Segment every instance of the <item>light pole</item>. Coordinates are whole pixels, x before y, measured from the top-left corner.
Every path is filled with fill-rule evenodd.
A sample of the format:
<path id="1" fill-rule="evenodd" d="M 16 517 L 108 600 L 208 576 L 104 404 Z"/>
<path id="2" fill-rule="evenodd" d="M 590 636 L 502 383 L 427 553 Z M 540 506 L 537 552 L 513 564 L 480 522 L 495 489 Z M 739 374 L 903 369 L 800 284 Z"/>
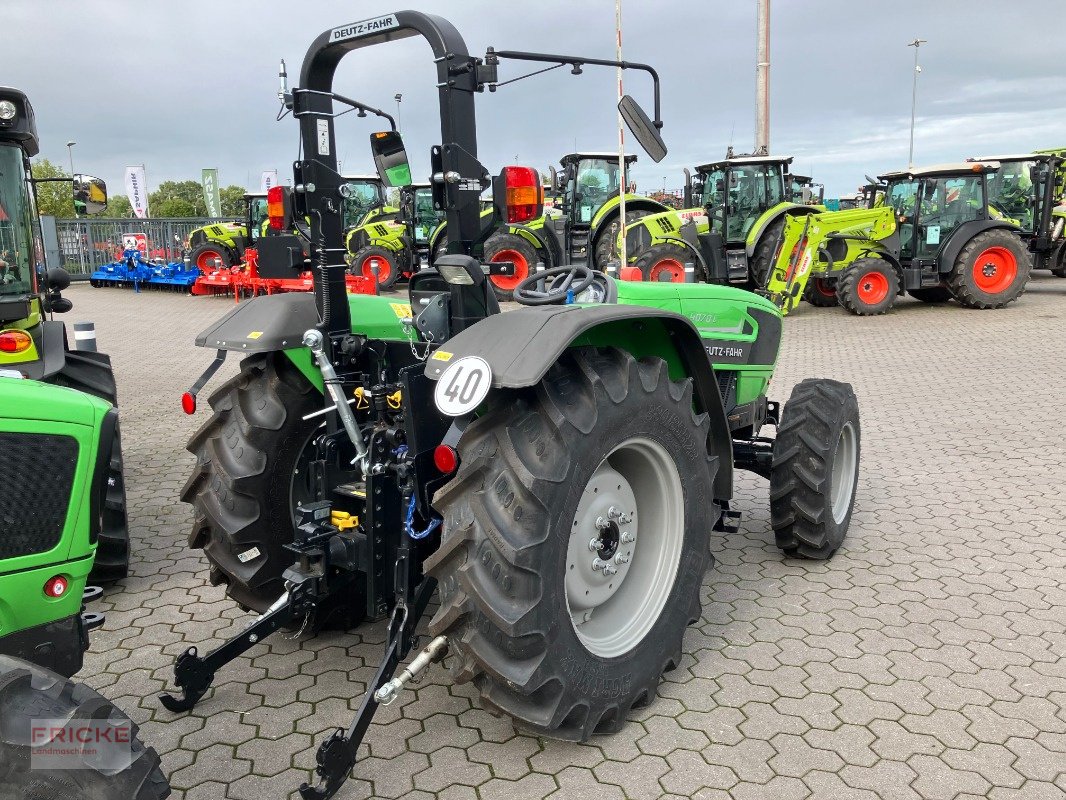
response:
<path id="1" fill-rule="evenodd" d="M 913 168 L 914 134 L 918 76 L 921 72 L 921 68 L 918 63 L 920 45 L 928 41 L 916 38 L 906 46 L 915 47 L 914 71 L 913 76 L 912 99 L 909 152 L 908 161 L 908 168 Z"/>
<path id="2" fill-rule="evenodd" d="M 666 192 L 666 182 L 667 178 L 668 177 L 664 176 L 662 177 L 663 183 L 662 190 L 662 194 L 665 198 Z"/>
<path id="3" fill-rule="evenodd" d="M 401 120 L 401 109 L 402 93 L 395 93 L 394 97 L 397 107 L 397 130 L 399 133 L 402 129 Z"/>

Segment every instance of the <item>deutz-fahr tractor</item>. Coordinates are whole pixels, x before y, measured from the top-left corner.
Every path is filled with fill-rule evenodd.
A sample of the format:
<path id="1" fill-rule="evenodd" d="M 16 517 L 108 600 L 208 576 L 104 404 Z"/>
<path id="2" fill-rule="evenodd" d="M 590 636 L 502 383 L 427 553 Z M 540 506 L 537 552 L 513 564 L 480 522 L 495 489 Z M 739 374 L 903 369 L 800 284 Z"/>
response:
<path id="1" fill-rule="evenodd" d="M 774 267 L 765 284 L 765 293 L 786 313 L 797 305 L 810 281 L 817 286 L 817 295 L 808 291 L 807 298 L 820 305 L 839 304 L 858 316 L 886 313 L 904 292 L 926 303 L 939 303 L 954 299 L 968 308 L 1000 308 L 1022 295 L 1033 263 L 1019 226 L 989 205 L 989 185 L 1000 168 L 998 161 L 938 165 L 883 174 L 871 189 L 872 207 L 787 219 Z M 1051 207 L 1051 186 L 1040 190 L 1041 204 Z"/>
<path id="2" fill-rule="evenodd" d="M 373 280 L 383 289 L 389 288 L 402 278 L 407 278 L 429 260 L 429 235 L 443 220 L 443 214 L 434 207 L 431 186 L 427 183 L 417 183 L 400 189 L 400 208 L 395 217 L 386 220 L 376 219 L 352 229 L 345 235 L 352 273 Z"/>
<path id="3" fill-rule="evenodd" d="M 491 263 L 505 262 L 514 264 L 514 275 L 496 275 L 489 278 L 500 300 L 511 300 L 514 287 L 535 271 L 538 262 L 548 269 L 567 264 L 587 266 L 603 271 L 619 259 L 617 241 L 622 204 L 618 189 L 622 178 L 618 153 L 582 152 L 565 155 L 560 160 L 561 174 L 552 169 L 552 193 L 560 191 L 559 199 L 544 213 L 527 223 L 503 225 L 484 243 L 484 259 Z M 626 223 L 669 210 L 663 203 L 629 192 L 625 193 Z M 437 254 L 447 250 L 446 224 L 434 233 L 432 244 Z M 490 207 L 483 210 L 483 219 L 491 219 L 493 211 Z M 626 168 L 636 160 L 636 155 L 626 155 Z"/>
<path id="4" fill-rule="evenodd" d="M 0 367 L 0 671 L 0 797 L 33 800 L 64 797 L 100 800 L 159 800 L 171 794 L 155 751 L 142 745 L 129 718 L 91 688 L 69 679 L 81 668 L 90 630 L 103 623 L 103 614 L 84 611 L 84 603 L 102 595 L 101 588 L 86 586 L 105 525 L 110 492 L 108 484 L 118 431 L 118 411 L 108 403 L 81 391 L 22 378 L 17 371 Z M 49 752 L 78 733 L 108 735 L 114 746 L 96 744 L 94 753 L 66 754 L 48 764 Z"/>
<path id="5" fill-rule="evenodd" d="M 72 310 L 72 302 L 60 294 L 70 283 L 70 275 L 60 266 L 43 271 L 43 249 L 35 199 L 37 181 L 72 182 L 74 202 L 79 213 L 92 214 L 103 212 L 107 201 L 106 185 L 98 178 L 80 173 L 71 178 L 33 179 L 29 159 L 39 153 L 39 142 L 33 109 L 24 92 L 0 86 L 0 369 L 38 381 L 67 386 L 117 404 L 116 385 L 109 356 L 95 351 L 95 334 L 74 332 L 75 343 L 81 341 L 85 347 L 71 350 L 65 324 L 51 317 Z M 129 545 L 119 428 L 114 426 L 108 478 L 108 498 L 103 510 L 104 520 L 93 578 L 101 582 L 114 582 L 127 576 Z M 31 490 L 36 481 L 47 480 L 47 473 L 26 472 L 17 476 L 20 489 Z"/>
<path id="6" fill-rule="evenodd" d="M 686 264 L 695 272 L 694 278 L 701 281 L 750 287 L 762 286 L 773 259 L 786 214 L 809 214 L 825 209 L 808 204 L 812 191 L 809 179 L 793 178 L 789 173 L 792 157 L 734 155 L 729 149 L 726 159 L 697 167 L 695 182 L 686 174 L 685 209 L 647 216 L 625 227 L 627 263 L 639 271 L 642 281 L 686 282 Z"/>
<path id="7" fill-rule="evenodd" d="M 448 20 L 418 12 L 401 11 L 325 30 L 306 53 L 298 87 L 283 94 L 299 121 L 304 157 L 295 163 L 294 190 L 290 213 L 311 218 L 315 293 L 256 298 L 240 305 L 196 339 L 217 357 L 183 399 L 187 409 L 230 350 L 243 355 L 240 372 L 211 395 L 212 415 L 188 443 L 198 462 L 181 495 L 195 509 L 190 544 L 205 551 L 212 575 L 240 605 L 262 612 L 244 631 L 207 654 L 188 648 L 174 664 L 178 693 L 160 698 L 170 711 L 188 710 L 207 692 L 218 669 L 280 627 L 388 620 L 385 653 L 350 726 L 329 736 L 317 751 L 317 784 L 300 786 L 301 798 L 330 798 L 347 777 L 378 704 L 392 702 L 407 683 L 447 654 L 455 679 L 474 683 L 484 706 L 539 734 L 577 741 L 621 729 L 633 708 L 652 701 L 662 674 L 680 664 L 685 627 L 701 617 L 701 588 L 718 532 L 737 531 L 740 513 L 731 506 L 735 471 L 749 470 L 770 480 L 770 514 L 778 546 L 791 557 L 826 559 L 841 546 L 851 520 L 860 458 L 860 419 L 852 387 L 832 380 L 804 380 L 783 407 L 766 397 L 780 345 L 781 314 L 767 299 L 728 286 L 624 283 L 584 265 L 564 265 L 530 275 L 513 289 L 520 309 L 503 314 L 487 276 L 513 268 L 475 256 L 497 224 L 525 224 L 542 214 L 542 187 L 536 169 L 512 166 L 492 179 L 477 158 L 475 95 L 499 84 L 499 61 L 512 58 L 549 64 L 614 66 L 650 72 L 655 86 L 655 121 L 628 95 L 617 106 L 638 142 L 657 162 L 667 155 L 660 134 L 658 77 L 646 64 L 491 49 L 477 59 Z M 430 152 L 434 204 L 447 214 L 452 250 L 409 281 L 409 304 L 344 293 L 345 264 L 335 154 L 333 72 L 346 53 L 415 34 L 433 49 L 442 137 Z M 371 135 L 375 165 L 388 184 L 410 183 L 408 160 L 398 132 Z M 397 674 L 399 664 L 414 647 L 415 630 L 435 593 L 439 601 L 426 647 Z M 496 214 L 488 226 L 481 219 L 478 197 L 491 186 Z"/>

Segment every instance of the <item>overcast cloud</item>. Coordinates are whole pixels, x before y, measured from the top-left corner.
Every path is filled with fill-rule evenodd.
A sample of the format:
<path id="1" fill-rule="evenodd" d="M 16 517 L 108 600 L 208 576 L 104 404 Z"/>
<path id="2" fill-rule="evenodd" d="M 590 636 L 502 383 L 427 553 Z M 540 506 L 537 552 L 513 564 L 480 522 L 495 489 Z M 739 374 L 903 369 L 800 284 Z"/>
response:
<path id="1" fill-rule="evenodd" d="M 0 82 L 26 91 L 35 107 L 44 157 L 67 163 L 66 141 L 75 140 L 75 167 L 102 176 L 119 193 L 124 165 L 145 163 L 150 188 L 167 179 L 198 178 L 201 167 L 219 167 L 222 183 L 258 188 L 260 171 L 276 167 L 284 178 L 296 156 L 297 128 L 291 118 L 276 123 L 277 60 L 285 57 L 293 82 L 309 42 L 324 29 L 406 7 L 445 15 L 459 28 L 473 54 L 489 46 L 613 58 L 614 0 L 451 0 L 412 0 L 395 6 L 383 1 L 297 0 L 147 2 L 143 0 L 2 0 L 0 15 Z M 929 41 L 922 47 L 915 162 L 932 163 L 990 154 L 1066 145 L 1066 97 L 1061 38 L 1062 3 L 1055 0 L 772 0 L 771 150 L 795 156 L 795 169 L 825 182 L 829 197 L 855 190 L 863 176 L 906 166 L 913 53 L 905 44 L 917 36 Z M 751 150 L 754 134 L 755 0 L 623 0 L 625 58 L 655 65 L 663 83 L 663 134 L 671 151 L 660 166 L 642 156 L 634 173 L 640 190 L 681 187 L 681 168 L 721 157 L 731 142 L 739 152 Z M 564 69 L 479 96 L 479 157 L 492 173 L 508 162 L 545 167 L 573 149 L 615 150 L 614 70 L 590 68 L 577 78 Z M 402 92 L 402 126 L 416 177 L 428 174 L 428 148 L 439 139 L 434 70 L 424 41 L 410 39 L 354 53 L 340 64 L 335 90 L 392 111 L 394 93 Z M 351 114 L 338 126 L 344 172 L 371 171 L 366 137 L 373 125 Z M 626 90 L 651 109 L 650 82 L 643 73 L 628 73 Z M 501 80 L 526 72 L 520 62 L 501 64 Z"/>

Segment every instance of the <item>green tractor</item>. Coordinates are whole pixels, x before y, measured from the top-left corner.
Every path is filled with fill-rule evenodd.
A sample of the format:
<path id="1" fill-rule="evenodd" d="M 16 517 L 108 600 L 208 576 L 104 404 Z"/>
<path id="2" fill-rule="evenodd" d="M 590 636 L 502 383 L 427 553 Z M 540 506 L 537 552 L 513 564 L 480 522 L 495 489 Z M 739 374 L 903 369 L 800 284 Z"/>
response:
<path id="1" fill-rule="evenodd" d="M 840 305 L 857 316 L 886 313 L 904 292 L 925 303 L 941 303 L 954 299 L 966 307 L 983 309 L 1000 308 L 1018 298 L 1024 291 L 1033 262 L 1018 223 L 990 204 L 990 189 L 1000 169 L 999 162 L 967 162 L 885 173 L 867 188 L 872 207 L 787 218 L 775 264 L 765 284 L 765 294 L 787 314 L 804 297 L 818 305 Z M 1035 195 L 1041 196 L 1039 218 L 1050 216 L 1052 188 L 1044 177 Z"/>
<path id="2" fill-rule="evenodd" d="M 429 260 L 430 235 L 443 220 L 444 215 L 434 207 L 431 187 L 427 182 L 400 188 L 400 210 L 392 219 L 375 218 L 368 223 L 351 228 L 346 235 L 346 244 L 352 273 L 377 280 L 379 288 L 388 289 L 402 278 L 407 278 Z"/>
<path id="3" fill-rule="evenodd" d="M 813 199 L 821 200 L 821 192 L 814 192 L 810 179 L 789 174 L 792 157 L 734 155 L 730 149 L 725 160 L 697 166 L 695 182 L 686 171 L 685 209 L 647 216 L 626 227 L 627 262 L 634 278 L 646 281 L 684 282 L 693 279 L 713 283 L 732 284 L 746 287 L 761 286 L 771 266 L 786 216 L 811 214 L 824 209 L 810 204 Z"/>
<path id="4" fill-rule="evenodd" d="M 267 231 L 267 213 L 266 192 L 250 192 L 243 195 L 244 220 L 214 223 L 194 230 L 189 234 L 187 259 L 205 274 L 216 268 L 228 269 L 240 265 L 244 259 L 244 250 L 254 246 L 259 237 Z M 351 188 L 343 201 L 343 214 L 347 226 L 363 224 L 370 219 L 395 214 L 396 209 L 387 207 L 383 185 L 377 176 L 358 175 L 345 178 Z"/>
<path id="5" fill-rule="evenodd" d="M 700 619 L 704 577 L 718 531 L 736 532 L 740 514 L 732 505 L 736 471 L 748 470 L 769 480 L 770 515 L 778 546 L 791 558 L 827 559 L 842 545 L 851 519 L 859 470 L 861 421 L 852 387 L 832 380 L 804 380 L 782 406 L 767 397 L 781 342 L 782 314 L 764 298 L 732 287 L 625 283 L 578 263 L 530 274 L 512 289 L 519 310 L 502 314 L 489 276 L 513 271 L 513 262 L 485 263 L 472 255 L 493 230 L 481 220 L 480 195 L 491 186 L 497 225 L 526 224 L 542 215 L 541 182 L 535 168 L 507 167 L 494 179 L 477 159 L 475 97 L 498 88 L 501 59 L 646 70 L 655 82 L 655 121 L 627 94 L 617 107 L 638 142 L 657 162 L 663 158 L 657 74 L 645 64 L 491 49 L 475 58 L 451 22 L 422 12 L 400 11 L 326 30 L 309 47 L 300 75 L 304 88 L 282 92 L 300 126 L 304 154 L 292 184 L 315 184 L 315 193 L 291 194 L 292 214 L 311 218 L 315 293 L 258 297 L 241 304 L 196 339 L 218 356 L 182 400 L 187 411 L 229 351 L 241 354 L 240 373 L 211 394 L 212 415 L 188 443 L 197 463 L 181 495 L 195 513 L 189 544 L 204 551 L 214 580 L 238 603 L 261 614 L 236 636 L 209 653 L 188 648 L 174 663 L 177 692 L 160 697 L 170 711 L 190 710 L 208 691 L 219 669 L 281 627 L 387 619 L 384 653 L 350 726 L 331 733 L 318 749 L 316 784 L 299 787 L 302 800 L 326 800 L 339 790 L 354 766 L 374 713 L 447 652 L 455 680 L 473 683 L 483 706 L 538 734 L 576 741 L 623 728 L 633 708 L 653 701 L 663 673 L 680 666 L 685 627 Z M 344 292 L 343 230 L 335 208 L 341 183 L 335 160 L 334 104 L 347 101 L 331 91 L 336 67 L 346 54 L 416 34 L 432 48 L 439 91 L 441 142 L 430 151 L 434 204 L 447 213 L 451 251 L 411 277 L 407 302 Z M 402 137 L 393 131 L 371 135 L 378 174 L 410 174 Z M 433 596 L 439 600 L 424 650 L 400 670 Z"/>
<path id="6" fill-rule="evenodd" d="M 617 247 L 621 201 L 618 189 L 622 178 L 618 153 L 586 152 L 565 155 L 561 158 L 562 174 L 552 169 L 551 193 L 559 197 L 546 212 L 527 223 L 502 225 L 484 242 L 484 259 L 490 263 L 508 262 L 514 264 L 514 274 L 494 276 L 490 279 L 500 300 L 510 300 L 515 286 L 535 271 L 538 263 L 549 269 L 566 264 L 585 265 L 603 271 L 619 259 Z M 670 210 L 664 204 L 632 193 L 625 193 L 626 224 L 651 214 L 658 214 Z M 438 256 L 447 250 L 446 224 L 442 224 L 434 233 L 431 245 Z M 482 220 L 492 220 L 493 209 L 489 207 L 482 210 Z M 626 155 L 626 167 L 636 161 L 636 155 Z"/>
<path id="7" fill-rule="evenodd" d="M 78 390 L 117 404 L 117 388 L 109 356 L 96 351 L 94 336 L 89 325 L 75 324 L 73 351 L 65 324 L 52 318 L 54 314 L 72 310 L 72 302 L 60 294 L 70 284 L 70 275 L 60 266 L 44 271 L 41 263 L 43 252 L 35 199 L 36 180 L 32 176 L 30 158 L 40 151 L 33 109 L 25 94 L 15 89 L 0 87 L 0 371 Z M 100 583 L 122 580 L 128 572 L 129 548 L 120 436 L 116 425 L 108 478 L 109 489 L 93 578 Z M 97 177 L 79 174 L 69 178 L 39 179 L 72 183 L 75 206 L 79 213 L 92 214 L 103 212 L 107 202 L 106 184 Z M 44 473 L 23 473 L 18 484 L 27 488 L 36 480 L 46 479 Z"/>
<path id="8" fill-rule="evenodd" d="M 143 745 L 131 720 L 91 688 L 69 679 L 81 668 L 90 630 L 104 622 L 102 614 L 85 612 L 83 603 L 101 595 L 100 588 L 86 586 L 103 533 L 110 490 L 108 483 L 117 444 L 118 413 L 109 403 L 80 391 L 24 379 L 13 370 L 0 368 L 0 544 L 0 786 L 0 796 L 32 800 L 64 797 L 100 800 L 161 800 L 171 793 L 154 750 Z M 55 755 L 73 735 L 96 744 L 95 750 Z"/>

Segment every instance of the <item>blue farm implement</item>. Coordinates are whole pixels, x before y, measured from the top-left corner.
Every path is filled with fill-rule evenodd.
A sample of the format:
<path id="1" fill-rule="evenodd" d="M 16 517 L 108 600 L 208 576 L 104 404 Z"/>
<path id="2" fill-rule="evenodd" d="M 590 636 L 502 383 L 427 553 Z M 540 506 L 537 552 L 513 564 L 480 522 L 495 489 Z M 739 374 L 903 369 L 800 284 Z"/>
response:
<path id="1" fill-rule="evenodd" d="M 132 248 L 124 250 L 121 258 L 96 270 L 90 277 L 90 284 L 95 287 L 112 286 L 132 286 L 137 293 L 142 287 L 161 288 L 168 288 L 187 293 L 201 274 L 199 269 L 180 262 L 172 263 L 146 260 L 140 250 Z"/>

